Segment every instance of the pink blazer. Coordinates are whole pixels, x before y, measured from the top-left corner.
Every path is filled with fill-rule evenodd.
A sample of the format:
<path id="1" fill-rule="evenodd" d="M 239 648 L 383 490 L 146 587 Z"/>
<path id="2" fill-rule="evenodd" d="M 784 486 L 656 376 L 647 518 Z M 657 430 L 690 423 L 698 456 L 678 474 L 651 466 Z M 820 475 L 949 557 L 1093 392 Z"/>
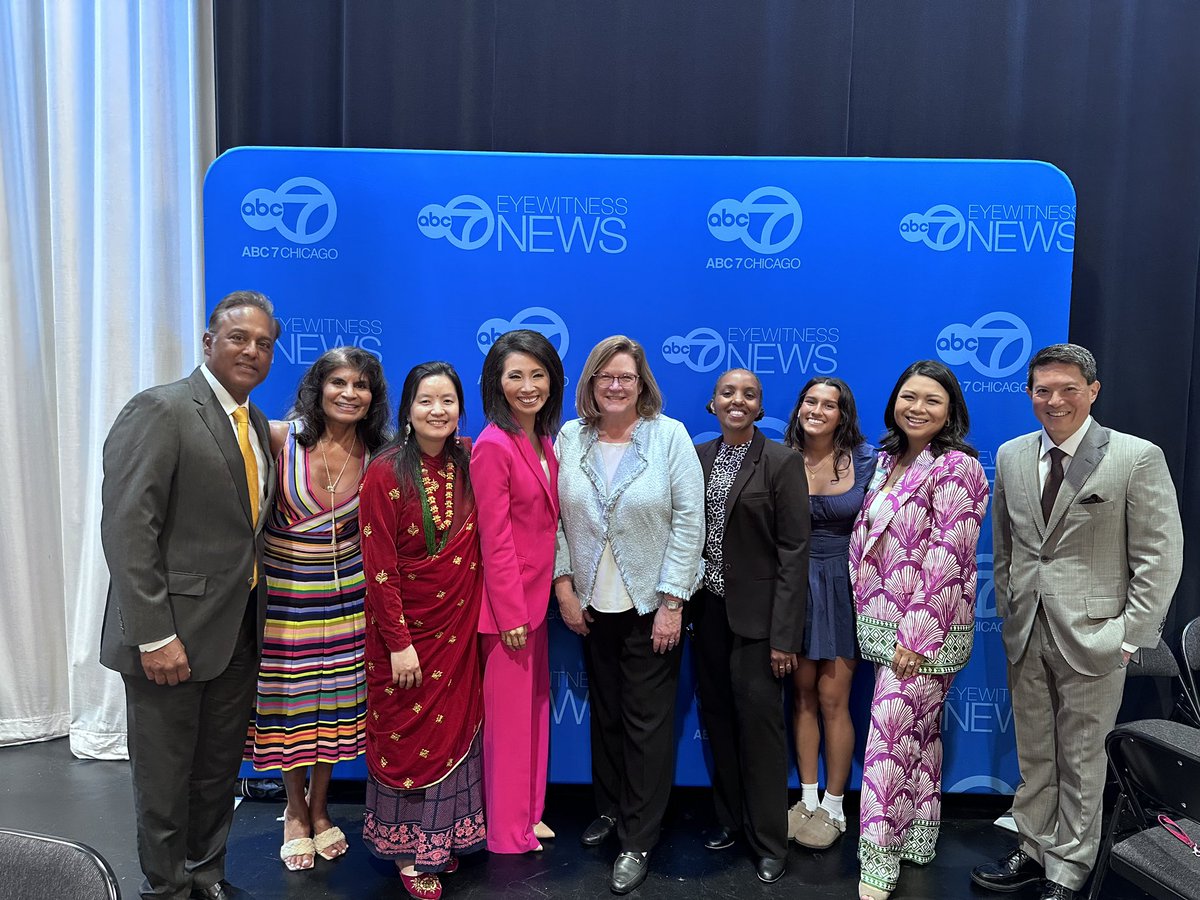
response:
<path id="1" fill-rule="evenodd" d="M 977 566 L 976 553 L 980 527 L 988 502 L 988 482 L 979 461 L 963 453 L 952 450 L 935 459 L 928 449 L 917 457 L 872 521 L 867 513 L 896 462 L 887 454 L 881 452 L 876 476 L 869 488 L 852 533 L 849 554 L 861 656 L 884 665 L 891 661 L 896 643 L 927 658 L 920 671 L 929 675 L 959 671 L 969 659 L 973 640 Z"/>
<path id="2" fill-rule="evenodd" d="M 484 599 L 479 622 L 480 633 L 497 634 L 527 624 L 532 631 L 545 621 L 550 596 L 559 509 L 557 490 L 558 465 L 550 438 L 540 437 L 549 468 L 549 481 L 535 451 L 523 434 L 511 435 L 490 423 L 473 444 L 470 475 L 476 502 L 484 570 Z"/>

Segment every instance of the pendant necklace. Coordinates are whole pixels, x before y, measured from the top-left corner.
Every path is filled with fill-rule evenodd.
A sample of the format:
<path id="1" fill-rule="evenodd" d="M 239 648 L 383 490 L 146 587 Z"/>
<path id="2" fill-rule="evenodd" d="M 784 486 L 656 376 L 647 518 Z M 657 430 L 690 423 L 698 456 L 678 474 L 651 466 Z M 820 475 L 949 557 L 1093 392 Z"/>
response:
<path id="1" fill-rule="evenodd" d="M 337 534 L 335 498 L 337 487 L 357 446 L 357 433 L 355 432 L 350 449 L 341 469 L 336 478 L 331 478 L 330 471 L 325 451 L 324 440 L 318 442 L 324 468 L 326 483 L 326 488 L 329 493 L 331 544 L 331 549 L 333 564 L 335 590 L 340 593 L 340 576 L 337 558 Z"/>
<path id="2" fill-rule="evenodd" d="M 811 473 L 815 475 L 818 468 L 828 459 L 833 455 L 833 451 L 818 460 L 815 465 L 810 466 L 806 455 L 802 453 L 802 457 L 804 461 L 805 468 Z"/>

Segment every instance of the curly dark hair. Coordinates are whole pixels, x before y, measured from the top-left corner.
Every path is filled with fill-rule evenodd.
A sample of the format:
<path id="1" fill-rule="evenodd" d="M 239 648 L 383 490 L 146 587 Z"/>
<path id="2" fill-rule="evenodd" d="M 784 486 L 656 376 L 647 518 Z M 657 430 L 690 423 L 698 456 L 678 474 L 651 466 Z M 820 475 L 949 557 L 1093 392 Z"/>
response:
<path id="1" fill-rule="evenodd" d="M 880 441 L 881 449 L 894 457 L 898 457 L 908 450 L 908 438 L 897 426 L 894 411 L 898 396 L 905 382 L 915 376 L 926 376 L 938 383 L 947 393 L 949 400 L 947 424 L 930 441 L 929 447 L 935 458 L 951 450 L 957 450 L 971 457 L 978 457 L 978 452 L 965 440 L 970 428 L 969 414 L 959 382 L 951 370 L 941 362 L 934 360 L 921 360 L 911 364 L 900 376 L 888 400 L 884 413 L 885 432 Z"/>
<path id="2" fill-rule="evenodd" d="M 557 433 L 560 424 L 565 380 L 561 359 L 549 340 L 537 331 L 520 329 L 505 332 L 492 345 L 483 364 L 480 386 L 484 414 L 487 420 L 508 433 L 517 434 L 521 431 L 505 396 L 502 382 L 507 357 L 513 353 L 523 353 L 536 359 L 548 375 L 548 395 L 545 403 L 535 417 L 535 433 L 552 437 Z"/>
<path id="3" fill-rule="evenodd" d="M 325 430 L 326 421 L 322 401 L 324 385 L 329 376 L 339 368 L 350 368 L 361 374 L 367 381 L 372 397 L 366 416 L 357 424 L 358 437 L 372 454 L 390 439 L 390 415 L 387 384 L 380 361 L 376 356 L 360 348 L 344 346 L 328 350 L 304 373 L 298 385 L 296 398 L 287 416 L 288 420 L 301 419 L 304 426 L 297 431 L 296 441 L 307 449 L 313 447 Z"/>
<path id="4" fill-rule="evenodd" d="M 378 459 L 390 459 L 398 485 L 406 496 L 413 496 L 419 489 L 419 479 L 421 451 L 417 440 L 411 433 L 411 420 L 410 411 L 421 383 L 426 378 L 443 375 L 450 379 L 455 389 L 461 414 L 460 421 L 465 421 L 464 394 L 460 377 L 450 363 L 442 361 L 429 361 L 413 367 L 404 380 L 397 416 L 397 436 Z M 446 440 L 445 449 L 448 460 L 455 462 L 466 496 L 471 490 L 469 475 L 469 454 L 459 441 L 457 427 Z"/>
<path id="5" fill-rule="evenodd" d="M 799 420 L 800 411 L 805 397 L 814 386 L 822 385 L 835 388 L 839 393 L 838 398 L 839 420 L 833 434 L 835 482 L 841 479 L 841 471 L 853 466 L 853 453 L 865 440 L 860 424 L 855 400 L 849 385 L 841 379 L 829 376 L 817 376 L 810 379 L 799 392 L 784 435 L 784 444 L 799 451 L 803 451 L 805 434 Z"/>

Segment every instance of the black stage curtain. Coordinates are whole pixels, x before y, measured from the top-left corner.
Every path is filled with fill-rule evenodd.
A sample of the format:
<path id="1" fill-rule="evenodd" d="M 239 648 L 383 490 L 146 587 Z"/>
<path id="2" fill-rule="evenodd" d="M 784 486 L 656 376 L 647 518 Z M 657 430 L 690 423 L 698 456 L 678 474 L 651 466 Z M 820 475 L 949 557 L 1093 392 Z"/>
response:
<path id="1" fill-rule="evenodd" d="M 1095 412 L 1101 423 L 1151 439 L 1164 449 L 1176 480 L 1191 548 L 1166 633 L 1175 644 L 1183 626 L 1200 608 L 1200 324 L 1200 5 L 1189 0 L 808 0 L 215 0 L 218 147 L 256 145 L 669 154 L 1026 158 L 1050 161 L 1067 173 L 1078 191 L 1078 212 L 1070 339 L 1091 348 L 1100 362 L 1102 389 Z"/>

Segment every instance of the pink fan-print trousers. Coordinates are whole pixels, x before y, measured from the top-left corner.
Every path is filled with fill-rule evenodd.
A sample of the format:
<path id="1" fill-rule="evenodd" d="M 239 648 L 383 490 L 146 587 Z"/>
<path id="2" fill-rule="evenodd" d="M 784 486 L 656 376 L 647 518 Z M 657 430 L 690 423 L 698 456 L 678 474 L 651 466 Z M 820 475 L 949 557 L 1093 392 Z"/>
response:
<path id="1" fill-rule="evenodd" d="M 888 666 L 876 665 L 876 677 L 864 763 L 861 797 L 859 855 L 862 881 L 889 893 L 896 888 L 902 858 L 923 865 L 933 859 L 941 818 L 940 798 L 942 763 L 941 716 L 953 674 L 918 674 L 901 680 Z"/>

